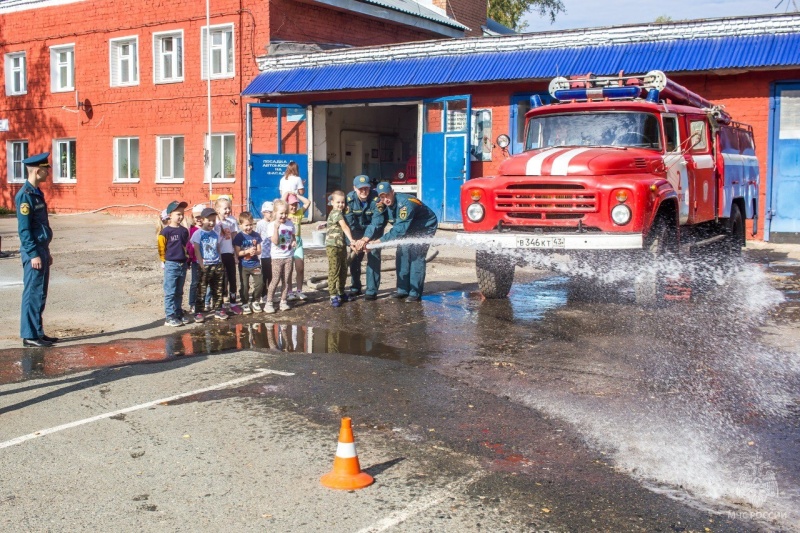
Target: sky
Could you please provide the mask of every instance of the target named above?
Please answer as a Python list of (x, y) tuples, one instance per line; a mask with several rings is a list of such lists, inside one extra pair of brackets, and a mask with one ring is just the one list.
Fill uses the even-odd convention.
[[(782, 4), (776, 8), (780, 0), (615, 0), (562, 0), (566, 11), (558, 14), (555, 23), (551, 24), (549, 19), (541, 17), (538, 13), (529, 13), (524, 18), (528, 23), (527, 32), (535, 32), (652, 22), (661, 15), (671, 17), (673, 21), (695, 19), (785, 13), (788, 2), (790, 10), (794, 11), (795, 7), (791, 0), (784, 0)], [(800, 0), (795, 1), (800, 7)]]

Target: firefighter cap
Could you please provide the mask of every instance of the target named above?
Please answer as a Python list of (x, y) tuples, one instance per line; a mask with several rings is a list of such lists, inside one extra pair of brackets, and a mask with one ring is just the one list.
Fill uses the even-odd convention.
[(51, 166), (48, 160), (50, 152), (46, 152), (34, 155), (22, 160), (22, 164), (28, 167), (39, 167), (48, 168)]
[(353, 185), (354, 187), (359, 188), (366, 187), (370, 187), (370, 180), (368, 176), (364, 175), (359, 175), (354, 178)]
[(392, 190), (391, 184), (388, 182), (383, 182), (379, 183), (376, 188), (376, 191), (378, 195), (383, 194), (389, 194)]

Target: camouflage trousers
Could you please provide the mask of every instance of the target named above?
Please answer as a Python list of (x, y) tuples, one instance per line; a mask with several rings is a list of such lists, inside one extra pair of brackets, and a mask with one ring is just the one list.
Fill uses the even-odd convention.
[(208, 288), (211, 287), (211, 306), (210, 310), (218, 310), (222, 308), (223, 300), (224, 280), (224, 266), (220, 263), (209, 265), (204, 264), (201, 269), (201, 275), (196, 294), (196, 312), (200, 313), (204, 312), (205, 300), (205, 296)]
[(326, 250), (328, 261), (328, 289), (331, 297), (343, 295), (347, 274), (347, 248), (343, 247), (337, 247), (327, 246)]

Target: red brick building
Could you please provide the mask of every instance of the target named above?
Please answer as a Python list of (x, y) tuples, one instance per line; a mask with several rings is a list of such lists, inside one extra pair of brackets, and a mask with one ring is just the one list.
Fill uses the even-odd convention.
[[(255, 200), (274, 194), (274, 177), (268, 170), (271, 159), (306, 157), (311, 192), (318, 206), (324, 204), (324, 193), (334, 188), (348, 189), (353, 173), (365, 173), (374, 178), (393, 180), (404, 190), (418, 194), (446, 223), (460, 224), (459, 188), (468, 178), (492, 175), (507, 154), (494, 144), (499, 133), (511, 136), (510, 154), (522, 150), (524, 115), (534, 94), (548, 99), (548, 82), (557, 75), (615, 75), (621, 71), (630, 74), (661, 70), (674, 80), (725, 108), (736, 120), (753, 126), (761, 174), (757, 236), (772, 240), (800, 241), (800, 50), (800, 14), (786, 14), (637, 25), (382, 46), (275, 57), (259, 57), (261, 73), (242, 93), (254, 97), (252, 167), (250, 193)], [(309, 118), (307, 145), (294, 152), (277, 150), (274, 142), (262, 148), (257, 139), (275, 133), (274, 108), (276, 104), (293, 105)], [(303, 131), (297, 114), (293, 128), (280, 130), (294, 134)]]
[(392, 0), (213, 0), (208, 14), (204, 2), (182, 0), (134, 2), (75, 0), (6, 0), (0, 4), (0, 51), (5, 86), (0, 102), (0, 206), (13, 208), (13, 197), (24, 179), (21, 161), (27, 154), (52, 151), (53, 179), (43, 186), (50, 208), (58, 212), (77, 212), (124, 205), (127, 211), (148, 211), (148, 205), (159, 209), (176, 197), (193, 203), (207, 200), (210, 194), (232, 194), (237, 205), (247, 196), (245, 107), (239, 94), (259, 72), (255, 57), (293, 50), (313, 50), (481, 35), (486, 19), (486, 2), (479, 0), (448, 0), (446, 10), (422, 0), (413, 14), (403, 9), (403, 3)]

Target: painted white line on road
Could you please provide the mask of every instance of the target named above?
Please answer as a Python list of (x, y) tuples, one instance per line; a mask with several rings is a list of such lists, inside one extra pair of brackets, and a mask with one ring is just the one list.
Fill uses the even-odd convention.
[(119, 415), (124, 414), (198, 394), (211, 391), (225, 388), (262, 377), (269, 374), (273, 374), (283, 376), (293, 376), (294, 373), (285, 372), (267, 369), (260, 369), (257, 373), (232, 380), (208, 387), (191, 391), (133, 406), (65, 424), (42, 430), (22, 436), (0, 443), (0, 449), (19, 444), (23, 442), (57, 432)]
[(357, 533), (375, 533), (384, 531), (395, 526), (424, 511), (461, 492), (468, 486), (482, 478), (486, 474), (478, 473), (472, 476), (454, 481), (441, 490), (433, 493), (424, 498), (419, 499), (418, 501), (402, 510), (395, 512), (371, 525), (358, 531)]

